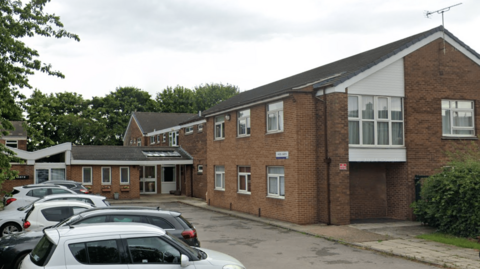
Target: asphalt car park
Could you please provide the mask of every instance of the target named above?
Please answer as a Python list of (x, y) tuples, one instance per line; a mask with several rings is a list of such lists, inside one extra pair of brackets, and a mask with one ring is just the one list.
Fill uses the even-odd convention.
[(165, 209), (178, 211), (195, 226), (199, 239), (202, 243), (202, 247), (223, 252), (236, 258), (248, 268), (339, 268), (387, 268), (391, 269), (410, 268), (435, 268), (428, 265), (404, 259), (356, 248), (339, 243), (257, 222), (206, 210), (179, 203), (173, 202), (171, 203), (139, 204), (139, 206), (159, 206)]

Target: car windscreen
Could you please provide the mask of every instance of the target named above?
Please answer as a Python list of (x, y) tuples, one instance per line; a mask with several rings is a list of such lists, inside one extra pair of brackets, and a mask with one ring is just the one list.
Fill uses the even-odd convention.
[(48, 240), (47, 236), (43, 236), (42, 238), (32, 251), (30, 255), (31, 261), (38, 266), (42, 267), (46, 265), (50, 256), (51, 256), (52, 251), (56, 248), (54, 244)]

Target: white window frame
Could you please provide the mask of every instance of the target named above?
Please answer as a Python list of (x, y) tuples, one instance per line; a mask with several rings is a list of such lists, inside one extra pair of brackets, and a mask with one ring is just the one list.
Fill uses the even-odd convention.
[[(217, 140), (221, 140), (225, 139), (225, 116), (223, 115), (219, 115), (221, 116), (216, 116), (214, 119), (214, 139)], [(220, 134), (218, 137), (217, 134), (217, 126), (219, 126), (218, 128), (220, 128)], [(222, 119), (223, 117), (223, 121)]]
[[(251, 131), (250, 110), (251, 109), (246, 109), (237, 112), (237, 136), (240, 137), (245, 137), (250, 136)], [(240, 126), (241, 122), (244, 122), (245, 126), (245, 128), (244, 133), (241, 133), (241, 129)]]
[[(475, 102), (472, 100), (459, 100), (445, 99), (441, 99), (442, 113), (442, 136), (447, 137), (475, 137)], [(472, 126), (463, 127), (461, 126), (454, 126), (454, 116), (453, 118), (455, 112), (470, 112), (472, 116)], [(443, 119), (444, 111), (451, 111), (450, 116), (450, 134), (444, 133)], [(453, 107), (455, 102), (471, 102), (471, 108), (457, 108)], [(472, 131), (472, 134), (453, 134), (454, 131)], [(449, 103), (449, 108), (444, 108), (445, 101)]]
[(188, 126), (190, 127), (185, 127), (185, 134), (189, 134), (193, 133), (193, 126)]
[[(267, 166), (267, 197), (273, 198), (284, 199), (285, 199), (285, 191), (286, 193), (285, 186), (285, 170), (284, 166)], [(272, 178), (276, 178), (277, 186), (277, 193), (270, 193), (270, 179)], [(283, 168), (283, 174), (270, 173), (268, 168), (279, 168), (279, 167)], [(281, 192), (281, 177), (283, 177), (283, 180), (284, 192), (282, 196)]]
[(150, 144), (155, 144), (155, 136), (150, 136)]
[[(217, 166), (217, 164), (214, 168), (215, 172), (214, 182), (215, 186), (215, 190), (220, 190), (224, 191), (225, 189), (225, 166)], [(220, 176), (220, 185), (217, 185), (217, 176)], [(218, 168), (223, 168), (223, 171), (216, 171), (221, 169), (216, 169)]]
[[(348, 97), (356, 97), (357, 101), (358, 117), (352, 117), (349, 115), (348, 119), (349, 123), (352, 122), (358, 122), (359, 138), (359, 144), (349, 144), (350, 147), (383, 147), (400, 148), (405, 147), (405, 125), (404, 121), (405, 117), (404, 115), (405, 111), (404, 102), (404, 97), (377, 96), (357, 95), (348, 95)], [(362, 119), (362, 98), (365, 97), (373, 98), (373, 119)], [(374, 129), (373, 130), (374, 137), (373, 138), (373, 144), (363, 144), (363, 122), (373, 122)], [(378, 139), (378, 123), (388, 123), (388, 144), (379, 144)], [(394, 145), (393, 142), (392, 131), (393, 133), (392, 123), (402, 123), (402, 145)], [(402, 111), (402, 120), (392, 120), (392, 99), (396, 99), (394, 98), (400, 99)], [(387, 118), (379, 118), (378, 113), (379, 99), (387, 99), (388, 112), (387, 113)]]
[(169, 146), (178, 146), (179, 144), (179, 132), (177, 131), (171, 131), (173, 132), (169, 132)]
[[(251, 189), (249, 190), (248, 191), (249, 181), (251, 182), (251, 167), (249, 166), (238, 166), (238, 171), (237, 169), (238, 174), (237, 187), (238, 193), (251, 194)], [(241, 184), (241, 177), (244, 176), (245, 178), (245, 189), (243, 190), (240, 188)], [(250, 172), (240, 172), (241, 168), (249, 168)]]
[(203, 173), (203, 165), (197, 165), (197, 173)]
[[(82, 184), (85, 185), (92, 185), (93, 183), (93, 168), (91, 167), (82, 167)], [(85, 169), (90, 169), (90, 182), (85, 182)]]
[(158, 134), (157, 137), (157, 143), (161, 144), (159, 143), (161, 143), (160, 134)]
[(198, 132), (202, 132), (203, 130), (203, 124), (198, 124), (197, 129)]
[[(272, 133), (283, 132), (284, 130), (284, 105), (283, 101), (278, 101), (280, 102), (275, 102), (267, 104), (266, 107), (266, 127), (267, 133)], [(277, 126), (273, 129), (269, 129), (269, 119), (270, 115), (271, 115), (276, 118)], [(273, 105), (277, 105), (275, 104), (281, 104), (281, 108), (274, 109), (270, 109), (269, 106)]]
[[(6, 140), (5, 142), (5, 146), (7, 146), (13, 148), (18, 148), (18, 140)], [(12, 146), (13, 145), (15, 146)]]
[[(119, 181), (121, 185), (129, 185), (130, 183), (130, 174), (129, 167), (120, 167), (119, 170), (120, 170), (119, 177)], [(122, 182), (122, 169), (127, 169), (127, 182)]]
[(166, 133), (163, 133), (163, 140), (162, 140), (164, 144), (166, 141)]
[[(111, 177), (112, 179), (111, 167), (101, 167), (101, 185), (111, 185)], [(109, 173), (109, 182), (104, 182), (104, 169), (108, 169)]]
[(141, 146), (141, 138), (137, 138), (137, 146)]

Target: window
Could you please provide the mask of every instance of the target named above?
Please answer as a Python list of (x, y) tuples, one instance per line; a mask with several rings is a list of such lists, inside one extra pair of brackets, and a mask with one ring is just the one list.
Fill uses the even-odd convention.
[(197, 168), (197, 173), (202, 174), (203, 172), (203, 165), (198, 165)]
[(168, 243), (164, 241), (157, 237), (147, 237), (145, 238), (130, 238), (126, 240), (127, 244), (127, 248), (130, 254), (131, 260), (132, 263), (137, 264), (180, 264), (181, 253), (175, 248)]
[(9, 147), (16, 148), (18, 148), (18, 141), (14, 140), (7, 140), (5, 145)]
[(203, 130), (203, 124), (199, 124), (197, 128), (198, 130), (198, 132), (202, 132)]
[(442, 134), (445, 136), (475, 136), (474, 125), (474, 101), (442, 100)]
[(129, 184), (129, 167), (121, 167), (120, 170), (120, 184)]
[(160, 227), (164, 229), (175, 229), (175, 227), (170, 223), (164, 219), (159, 217), (148, 217), (150, 223), (156, 226)]
[(251, 191), (251, 168), (247, 166), (239, 166), (238, 169), (238, 192), (246, 193), (250, 193)]
[(133, 143), (133, 139), (130, 140), (130, 145), (134, 144)]
[(143, 216), (122, 215), (121, 215), (112, 215), (114, 216), (110, 216), (110, 222), (129, 222), (144, 223), (148, 223)]
[(84, 264), (116, 264), (120, 263), (120, 257), (117, 242), (116, 240), (104, 240), (102, 241), (97, 241), (82, 243), (69, 244), (69, 248), (71, 252), (77, 261)]
[(92, 168), (90, 167), (83, 167), (82, 171), (83, 171), (82, 179), (82, 183), (84, 184), (91, 185), (92, 183)]
[(223, 166), (215, 166), (215, 189), (220, 190), (225, 190), (225, 167)]
[(403, 104), (403, 99), (398, 97), (355, 96), (348, 96), (349, 138), (349, 144), (362, 146), (404, 146)]
[(278, 132), (283, 131), (283, 101), (274, 103), (267, 105), (267, 133), (272, 132)]
[(169, 132), (169, 146), (178, 146), (179, 144), (179, 132), (177, 131), (172, 131), (174, 132)]
[(52, 243), (50, 241), (47, 237), (45, 234), (32, 251), (30, 255), (31, 259), (32, 262), (38, 266), (43, 267), (47, 263), (51, 253), (55, 248), (56, 246)]
[(284, 167), (267, 167), (268, 189), (268, 196), (272, 197), (283, 198), (285, 197), (285, 192)]
[(83, 220), (76, 223), (74, 224), (86, 224), (99, 223), (103, 223), (107, 222), (107, 216), (98, 216), (89, 218), (85, 219), (81, 219)]
[(137, 146), (141, 146), (141, 138), (138, 138), (137, 141)]
[(224, 139), (225, 137), (225, 118), (222, 114), (222, 116), (219, 116), (215, 117), (215, 139)]
[(40, 198), (45, 196), (48, 195), (48, 189), (46, 188), (38, 188), (40, 189), (35, 189), (30, 191), (26, 194), (27, 196), (36, 197)]
[(48, 194), (72, 194), (71, 192), (66, 190), (67, 189), (57, 188), (52, 188), (51, 190), (50, 188), (50, 193)]
[(102, 167), (102, 185), (110, 185), (111, 183), (111, 168), (109, 167)]
[(166, 141), (166, 135), (164, 132), (163, 137), (163, 143), (167, 142)]
[(238, 117), (237, 124), (237, 130), (238, 136), (249, 136), (250, 134), (250, 109), (246, 109), (248, 110), (239, 111), (238, 114), (237, 119)]
[(193, 133), (193, 126), (188, 126), (190, 127), (186, 127), (185, 130), (185, 134), (189, 134)]
[(71, 207), (58, 207), (54, 208), (48, 208), (41, 210), (41, 212), (44, 217), (47, 221), (58, 222), (59, 222), (73, 215)]
[(161, 142), (160, 138), (160, 134), (158, 134), (157, 137), (157, 143), (160, 143)]
[(155, 136), (150, 136), (150, 144), (155, 144)]

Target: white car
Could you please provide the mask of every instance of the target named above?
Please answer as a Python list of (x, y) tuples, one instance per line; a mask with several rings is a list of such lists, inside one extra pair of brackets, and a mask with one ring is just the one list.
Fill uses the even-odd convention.
[(75, 194), (75, 192), (63, 186), (42, 184), (32, 184), (13, 188), (12, 197), (4, 196), (3, 200), (4, 206), (4, 210), (14, 210), (20, 207), (25, 206), (33, 202), (38, 199), (48, 195), (57, 194)]
[(99, 224), (72, 226), (64, 226), (55, 228), (45, 229), (43, 237), (29, 255), (24, 258), (20, 268), (24, 269), (53, 268), (57, 269), (64, 268), (96, 268), (135, 269), (139, 268), (164, 269), (194, 268), (211, 269), (246, 269), (237, 259), (228, 255), (212, 250), (190, 247), (175, 237), (170, 236), (162, 229), (153, 225), (136, 223), (122, 223), (110, 224)]
[(6, 236), (11, 234), (13, 233), (20, 232), (22, 231), (23, 221), (26, 215), (26, 210), (21, 211), (19, 210), (8, 210), (6, 211), (0, 211), (0, 237)]
[(71, 216), (94, 207), (91, 204), (83, 202), (77, 201), (62, 200), (60, 201), (50, 201), (39, 203), (35, 203), (31, 209), (30, 209), (25, 217), (25, 220), (23, 224), (24, 231), (39, 229), (47, 227), (52, 226), (65, 219)]

